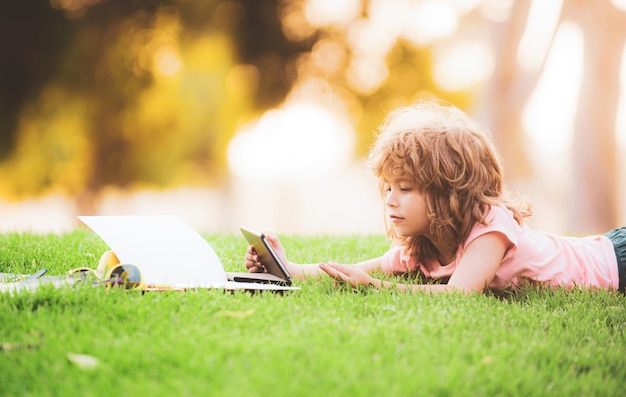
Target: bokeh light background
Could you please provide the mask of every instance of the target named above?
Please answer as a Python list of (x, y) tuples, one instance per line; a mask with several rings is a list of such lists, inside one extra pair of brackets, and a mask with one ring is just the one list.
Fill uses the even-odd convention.
[[(274, 12), (285, 42), (299, 45), (278, 68), (277, 53), (268, 50), (253, 61), (243, 60), (233, 39), (251, 7), (249, 1), (210, 1), (212, 17), (188, 27), (184, 15), (193, 11), (194, 1), (151, 2), (152, 8), (119, 15), (121, 32), (107, 47), (93, 74), (105, 75), (104, 80), (92, 79), (90, 97), (75, 93), (59, 78), (47, 81), (20, 109), (13, 133), (16, 138), (0, 160), (0, 231), (64, 232), (76, 227), (76, 214), (176, 213), (198, 230), (209, 232), (235, 232), (241, 224), (282, 233), (318, 234), (383, 233), (382, 208), (375, 178), (366, 171), (364, 160), (376, 127), (392, 108), (425, 98), (441, 97), (461, 107), (492, 128), (503, 154), (510, 185), (528, 195), (535, 207), (532, 226), (557, 233), (591, 233), (626, 223), (626, 78), (626, 1), (602, 0), (585, 5), (569, 0), (301, 0), (263, 1)], [(607, 37), (588, 34), (593, 26), (606, 27), (618, 60), (602, 60), (619, 73), (606, 85), (617, 87), (617, 95), (603, 92), (605, 87), (585, 73), (586, 61)], [(94, 0), (50, 0), (48, 7), (79, 26), (109, 2)], [(594, 115), (581, 116), (589, 89), (605, 101), (598, 108), (615, 108), (615, 117), (604, 125), (594, 124)], [(600, 161), (581, 166), (574, 138), (577, 133), (601, 144)], [(118, 97), (125, 98), (124, 106), (109, 111), (116, 127), (97, 132), (104, 122), (93, 120)], [(581, 168), (595, 182), (609, 174), (606, 191), (581, 181)], [(286, 92), (272, 96), (271, 77), (288, 81)], [(584, 218), (585, 206), (597, 211), (599, 217)], [(603, 13), (623, 29), (613, 29), (602, 19)], [(116, 81), (120, 67), (133, 78)], [(145, 83), (135, 90), (130, 84), (137, 79)], [(112, 99), (109, 84), (118, 86)], [(84, 46), (96, 38), (86, 36)]]

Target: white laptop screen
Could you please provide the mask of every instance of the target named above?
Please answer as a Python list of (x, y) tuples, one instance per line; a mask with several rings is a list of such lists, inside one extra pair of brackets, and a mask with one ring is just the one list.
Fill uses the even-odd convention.
[(227, 281), (222, 263), (210, 244), (199, 234), (175, 215), (128, 215), (126, 216), (79, 216), (78, 218), (102, 238), (115, 253), (122, 263), (135, 265), (140, 268), (144, 282), (149, 285), (179, 288), (222, 287)]

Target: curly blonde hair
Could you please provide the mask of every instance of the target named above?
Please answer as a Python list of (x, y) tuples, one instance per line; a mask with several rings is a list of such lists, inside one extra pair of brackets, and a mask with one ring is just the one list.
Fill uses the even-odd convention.
[[(530, 205), (526, 199), (520, 196), (514, 198), (505, 193), (503, 169), (489, 130), (459, 109), (439, 101), (428, 101), (401, 108), (391, 112), (381, 127), (369, 155), (369, 166), (381, 182), (381, 193), (384, 197), (382, 176), (384, 172), (402, 173), (412, 179), (418, 189), (424, 194), (430, 223), (430, 232), (447, 251), (455, 253), (460, 244), (466, 240), (473, 226), (477, 223), (487, 224), (485, 218), (491, 205), (505, 204), (513, 213), (518, 223), (531, 214)], [(436, 258), (438, 252), (430, 240), (422, 236), (398, 236), (385, 219), (388, 236), (402, 245), (422, 262), (425, 258)]]

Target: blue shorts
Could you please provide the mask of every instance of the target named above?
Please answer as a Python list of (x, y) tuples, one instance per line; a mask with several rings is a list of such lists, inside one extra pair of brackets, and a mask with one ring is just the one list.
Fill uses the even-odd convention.
[(611, 241), (614, 247), (615, 252), (617, 261), (619, 278), (619, 291), (626, 294), (626, 227), (621, 227), (609, 231), (606, 235)]

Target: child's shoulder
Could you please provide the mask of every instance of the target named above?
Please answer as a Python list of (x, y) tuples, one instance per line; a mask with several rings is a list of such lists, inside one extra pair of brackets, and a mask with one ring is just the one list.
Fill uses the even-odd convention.
[(485, 219), (487, 223), (509, 223), (511, 222), (517, 224), (517, 222), (515, 219), (513, 211), (506, 206), (505, 204), (501, 202), (490, 206), (487, 212)]
[(484, 222), (477, 222), (472, 229), (466, 241), (466, 245), (479, 236), (492, 232), (497, 232), (502, 234), (507, 237), (510, 241), (516, 241), (522, 225), (518, 224), (514, 217), (513, 212), (502, 203), (491, 205), (486, 214)]

